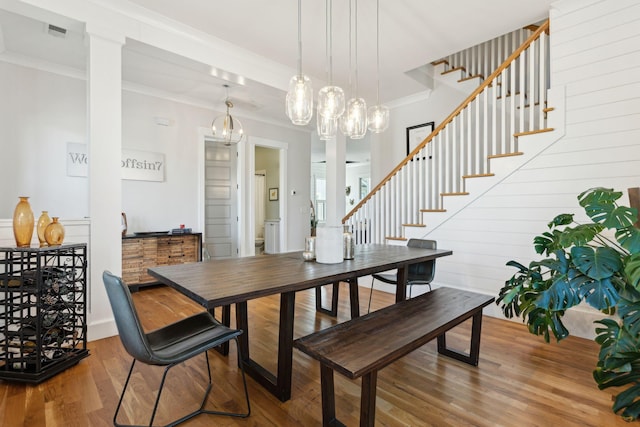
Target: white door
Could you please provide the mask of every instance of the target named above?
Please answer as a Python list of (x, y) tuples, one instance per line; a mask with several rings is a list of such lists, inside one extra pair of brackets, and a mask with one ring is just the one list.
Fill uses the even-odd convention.
[(205, 222), (203, 243), (212, 259), (233, 257), (238, 256), (238, 240), (237, 231), (238, 227), (237, 196), (237, 145), (226, 146), (222, 143), (210, 141), (205, 141), (205, 172), (204, 176), (205, 204), (204, 218)]

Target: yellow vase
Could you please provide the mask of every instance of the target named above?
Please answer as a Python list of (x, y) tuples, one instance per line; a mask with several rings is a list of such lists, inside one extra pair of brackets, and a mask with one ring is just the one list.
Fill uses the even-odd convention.
[(14, 211), (13, 220), (13, 230), (17, 248), (18, 247), (29, 247), (32, 239), (34, 228), (34, 214), (28, 201), (28, 197), (21, 196), (19, 201)]
[(38, 239), (41, 247), (45, 246), (47, 245), (46, 240), (44, 234), (46, 228), (52, 221), (48, 214), (48, 211), (42, 211), (42, 213), (38, 220), (36, 228), (37, 232)]
[(45, 230), (44, 235), (46, 241), (49, 246), (54, 246), (61, 245), (64, 239), (65, 232), (64, 227), (61, 223), (58, 222), (58, 217), (53, 217), (51, 223), (47, 226)]

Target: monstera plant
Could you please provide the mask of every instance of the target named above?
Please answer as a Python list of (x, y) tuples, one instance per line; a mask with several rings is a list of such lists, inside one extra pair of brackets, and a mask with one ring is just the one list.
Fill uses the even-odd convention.
[(613, 411), (629, 421), (637, 419), (640, 415), (640, 231), (637, 227), (638, 215), (637, 209), (619, 205), (617, 201), (624, 193), (604, 188), (594, 188), (580, 194), (577, 199), (592, 222), (579, 224), (574, 220), (574, 214), (559, 214), (548, 224), (549, 230), (534, 238), (535, 251), (547, 258), (529, 263), (528, 267), (515, 261), (506, 264), (519, 269), (500, 291), (497, 301), (506, 317), (521, 316), (532, 334), (541, 335), (548, 343), (551, 335), (558, 341), (567, 337), (569, 332), (561, 320), (566, 310), (584, 301), (607, 316), (596, 322), (596, 341), (600, 346), (598, 362), (593, 374), (599, 388), (619, 387), (621, 391), (615, 397)]

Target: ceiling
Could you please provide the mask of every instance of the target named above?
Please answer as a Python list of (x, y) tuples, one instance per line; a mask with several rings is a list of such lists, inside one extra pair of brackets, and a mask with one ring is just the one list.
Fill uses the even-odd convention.
[[(380, 99), (382, 103), (389, 103), (425, 90), (423, 85), (405, 73), (449, 54), (545, 18), (553, 0), (485, 0), (481, 2), (468, 0), (380, 0)], [(126, 88), (144, 90), (221, 111), (226, 94), (222, 85), (228, 82), (231, 86), (229, 94), (239, 115), (290, 125), (284, 113), (285, 88), (291, 75), (284, 75), (278, 88), (233, 74), (233, 70), (217, 70), (217, 75), (211, 75), (216, 63), (204, 64), (128, 38), (123, 51), (123, 80)], [(245, 0), (223, 1), (199, 0), (90, 0), (102, 5), (136, 11), (151, 19), (160, 15), (228, 42), (294, 70), (297, 65), (297, 2), (293, 0)], [(67, 72), (84, 74), (85, 67), (84, 25), (56, 15), (40, 13), (34, 20), (0, 8), (0, 60), (19, 62), (31, 61), (46, 67), (56, 67)], [(312, 79), (316, 92), (327, 81), (325, 2), (305, 0), (302, 7), (303, 71)], [(358, 93), (372, 106), (376, 100), (376, 2), (372, 0), (359, 0), (357, 16), (358, 32)], [(334, 1), (332, 41), (333, 82), (343, 87), (349, 94), (349, 1)], [(65, 38), (48, 35), (48, 23), (68, 29)], [(355, 147), (351, 151), (368, 151), (363, 144), (349, 144)], [(363, 161), (361, 152), (357, 160)]]

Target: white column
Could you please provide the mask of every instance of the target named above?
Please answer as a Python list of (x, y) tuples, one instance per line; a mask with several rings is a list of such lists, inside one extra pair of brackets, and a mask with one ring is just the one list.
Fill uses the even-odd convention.
[(121, 275), (122, 266), (121, 255), (121, 171), (122, 129), (122, 100), (121, 55), (122, 47), (125, 42), (124, 36), (87, 24), (87, 130), (89, 150), (89, 212), (91, 220), (90, 227), (90, 274), (89, 289), (88, 338), (92, 340), (116, 334), (113, 317), (102, 280), (103, 270), (110, 270), (113, 274)]
[(326, 177), (327, 207), (327, 216), (326, 225), (331, 226), (339, 226), (345, 214), (345, 204), (346, 162), (346, 137), (339, 132), (337, 132), (336, 138), (326, 141), (325, 151), (326, 157)]

